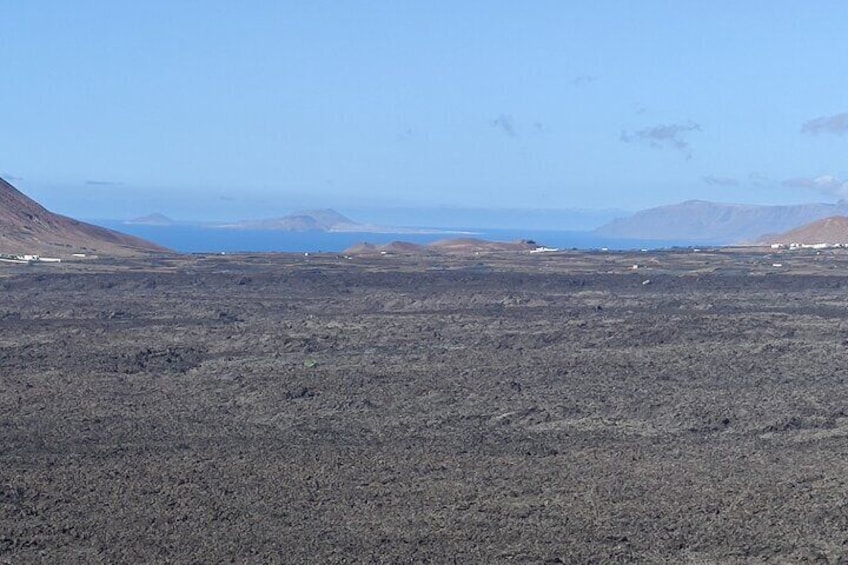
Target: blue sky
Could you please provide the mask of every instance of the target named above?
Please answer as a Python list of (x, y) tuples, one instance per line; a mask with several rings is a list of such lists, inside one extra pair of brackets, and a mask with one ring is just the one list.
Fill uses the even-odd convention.
[(848, 194), (848, 77), (846, 73), (848, 3), (833, 1), (530, 1), (214, 1), (33, 1), (0, 3), (0, 68), (5, 76), (1, 90), (0, 173), (53, 210), (82, 217), (130, 217), (155, 211), (191, 219), (274, 215), (310, 206), (456, 206), (637, 209), (691, 199), (754, 203), (832, 201)]

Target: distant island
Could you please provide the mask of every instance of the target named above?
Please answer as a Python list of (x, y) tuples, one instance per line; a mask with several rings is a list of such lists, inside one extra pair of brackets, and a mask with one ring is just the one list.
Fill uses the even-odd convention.
[(167, 226), (174, 225), (177, 223), (170, 218), (160, 213), (154, 213), (149, 215), (124, 221), (125, 225), (138, 225), (161, 226)]
[[(771, 206), (722, 203), (696, 200), (655, 207), (617, 218), (585, 233), (598, 240), (639, 241), (641, 246), (649, 246), (651, 241), (660, 242), (664, 245), (756, 245), (773, 236), (828, 217), (848, 216), (848, 201)], [(413, 226), (433, 226), (436, 219), (425, 214), (420, 219), (421, 223), (416, 224), (414, 217), (404, 216), (409, 223), (404, 227), (396, 226), (391, 215), (383, 215), (385, 223), (360, 222), (329, 208), (303, 210), (279, 217), (223, 222), (178, 221), (158, 212), (120, 222), (126, 226), (165, 228), (173, 226), (220, 230), (260, 231), (302, 233), (433, 235), (479, 236), (487, 230), (470, 223), (469, 229), (455, 228), (448, 225), (433, 227), (408, 227)], [(525, 228), (536, 234), (539, 230), (537, 224), (528, 223)], [(557, 231), (567, 231), (571, 226), (565, 223)]]
[[(759, 241), (767, 234), (780, 233), (823, 218), (848, 215), (848, 201), (770, 206), (711, 202), (700, 200), (693, 200), (642, 210), (629, 215), (624, 214), (584, 233), (600, 238), (666, 242), (678, 242), (682, 245), (739, 245)], [(256, 231), (392, 234), (454, 234), (464, 236), (475, 236), (485, 231), (486, 219), (497, 218), (507, 223), (510, 211), (502, 211), (503, 216), (491, 216), (491, 211), (481, 210), (476, 224), (468, 209), (463, 212), (469, 223), (463, 229), (446, 211), (445, 225), (440, 224), (433, 210), (424, 210), (417, 220), (412, 210), (404, 210), (397, 219), (390, 212), (378, 213), (378, 222), (360, 222), (331, 208), (301, 210), (279, 217), (216, 222), (180, 221), (158, 212), (123, 221), (123, 225), (156, 227), (185, 226), (212, 229)], [(511, 228), (539, 230), (540, 212), (511, 211), (518, 218), (523, 218), (524, 225)], [(559, 212), (551, 211), (552, 216), (544, 216), (546, 229), (557, 231), (574, 230), (566, 214), (560, 226), (550, 223)]]
[(233, 229), (290, 231), (309, 231), (343, 233), (393, 233), (402, 234), (467, 233), (450, 230), (388, 226), (360, 223), (349, 218), (332, 209), (309, 210), (302, 211), (278, 218), (242, 221), (228, 224), (222, 224), (216, 227)]

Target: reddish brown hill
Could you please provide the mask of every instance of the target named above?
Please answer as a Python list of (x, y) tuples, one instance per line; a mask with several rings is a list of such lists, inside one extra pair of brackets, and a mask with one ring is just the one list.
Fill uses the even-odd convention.
[(368, 243), (358, 244), (346, 250), (346, 254), (355, 255), (383, 253), (414, 254), (442, 253), (447, 254), (470, 254), (484, 252), (519, 252), (530, 251), (538, 247), (537, 243), (527, 240), (512, 242), (500, 242), (469, 238), (441, 240), (425, 245), (420, 245), (412, 243), (397, 241), (382, 245), (376, 245)]
[(762, 244), (790, 244), (794, 243), (803, 244), (848, 244), (848, 217), (842, 216), (835, 216), (819, 220), (781, 234), (763, 236), (758, 242)]
[(343, 251), (347, 255), (362, 255), (385, 254), (400, 254), (404, 255), (417, 254), (424, 254), (428, 253), (426, 246), (408, 242), (400, 241), (395, 241), (385, 244), (375, 244), (364, 242), (355, 245)]
[(0, 253), (13, 254), (36, 254), (58, 256), (65, 256), (75, 253), (80, 253), (122, 256), (169, 251), (153, 243), (114, 231), (89, 224), (51, 212), (19, 191), (0, 177)]
[(427, 246), (442, 252), (451, 253), (499, 252), (512, 251), (529, 251), (537, 248), (538, 246), (535, 242), (524, 240), (512, 242), (500, 242), (476, 239), (474, 238), (461, 238), (438, 241)]

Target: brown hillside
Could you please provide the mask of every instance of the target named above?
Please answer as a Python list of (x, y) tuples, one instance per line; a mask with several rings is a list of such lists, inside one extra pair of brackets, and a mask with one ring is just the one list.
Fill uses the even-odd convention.
[(523, 240), (512, 242), (500, 242), (476, 239), (474, 238), (459, 238), (439, 241), (432, 243), (428, 247), (447, 253), (464, 253), (487, 252), (522, 251), (529, 251), (538, 247), (536, 243), (531, 241)]
[(539, 246), (534, 242), (527, 240), (512, 242), (501, 242), (484, 240), (472, 238), (444, 239), (425, 245), (421, 245), (407, 242), (397, 241), (382, 245), (376, 245), (368, 243), (361, 243), (347, 249), (345, 253), (351, 255), (386, 253), (409, 254), (471, 254), (483, 252), (523, 252), (535, 249)]
[(790, 244), (794, 243), (811, 245), (820, 243), (835, 244), (848, 244), (848, 217), (842, 216), (835, 216), (819, 220), (780, 234), (763, 236), (758, 243), (765, 244)]
[(0, 253), (13, 254), (36, 254), (58, 256), (65, 256), (75, 253), (97, 254), (117, 256), (135, 255), (169, 251), (165, 248), (141, 239), (50, 212), (38, 203), (26, 196), (5, 180), (0, 177)]
[(347, 255), (366, 255), (389, 254), (400, 254), (407, 255), (428, 253), (427, 247), (414, 243), (402, 241), (395, 241), (385, 244), (375, 244), (364, 242), (355, 245), (343, 251)]

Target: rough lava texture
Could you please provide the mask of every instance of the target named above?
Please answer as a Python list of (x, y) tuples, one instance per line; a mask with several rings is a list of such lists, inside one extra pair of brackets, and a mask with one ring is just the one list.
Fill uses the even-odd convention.
[(12, 299), (0, 304), (0, 564), (53, 563), (482, 563), (549, 564), (596, 563), (743, 564), (846, 563), (848, 552), (848, 250), (774, 252), (760, 251), (580, 253), (343, 257), (333, 255), (175, 256), (44, 265), (0, 265), (0, 290)]
[(66, 256), (75, 253), (88, 253), (115, 256), (132, 256), (142, 254), (168, 252), (167, 249), (147, 241), (50, 212), (38, 203), (26, 196), (5, 180), (0, 177), (0, 253), (15, 254), (35, 254), (59, 256)]

